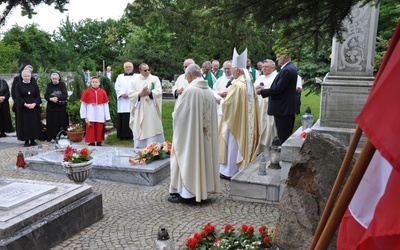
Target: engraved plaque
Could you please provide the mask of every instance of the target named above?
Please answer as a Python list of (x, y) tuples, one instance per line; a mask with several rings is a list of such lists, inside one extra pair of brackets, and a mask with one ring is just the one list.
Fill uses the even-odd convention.
[(0, 187), (0, 210), (9, 210), (33, 200), (44, 195), (52, 192), (58, 189), (56, 186), (25, 183), (13, 183)]

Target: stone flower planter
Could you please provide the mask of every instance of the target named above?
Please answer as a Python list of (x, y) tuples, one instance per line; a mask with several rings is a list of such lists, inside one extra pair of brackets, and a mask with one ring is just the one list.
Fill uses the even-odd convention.
[(62, 162), (63, 169), (69, 179), (73, 181), (78, 184), (82, 184), (89, 176), (92, 169), (92, 165), (93, 159), (89, 161), (80, 163)]

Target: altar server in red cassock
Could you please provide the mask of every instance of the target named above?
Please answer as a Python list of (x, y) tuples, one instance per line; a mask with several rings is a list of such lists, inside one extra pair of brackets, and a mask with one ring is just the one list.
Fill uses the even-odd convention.
[(98, 77), (92, 77), (90, 87), (85, 90), (82, 95), (81, 100), (80, 115), (82, 119), (85, 119), (86, 125), (86, 129), (85, 142), (89, 143), (90, 146), (101, 146), (101, 142), (105, 139), (104, 132), (104, 125), (105, 121), (110, 120), (110, 116), (109, 107), (108, 103), (109, 101), (107, 94), (100, 86), (100, 81)]

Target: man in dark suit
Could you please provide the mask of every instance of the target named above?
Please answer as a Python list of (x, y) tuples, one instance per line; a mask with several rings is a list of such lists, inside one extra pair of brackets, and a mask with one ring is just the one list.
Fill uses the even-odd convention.
[(274, 80), (270, 88), (265, 88), (260, 85), (256, 87), (256, 92), (264, 98), (269, 97), (268, 115), (273, 115), (275, 120), (278, 136), (282, 144), (289, 138), (292, 133), (294, 125), (296, 108), (296, 94), (297, 72), (295, 65), (291, 62), (291, 58), (287, 51), (276, 54), (276, 60), (281, 67), (280, 71)]

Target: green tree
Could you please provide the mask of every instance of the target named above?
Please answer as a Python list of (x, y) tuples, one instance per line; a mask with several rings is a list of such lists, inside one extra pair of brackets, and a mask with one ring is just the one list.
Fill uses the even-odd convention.
[(17, 72), (18, 70), (19, 63), (17, 59), (20, 52), (20, 48), (19, 44), (6, 44), (2, 41), (0, 41), (0, 73), (4, 73)]
[(110, 19), (104, 21), (100, 21), (89, 19), (82, 20), (76, 23), (70, 21), (68, 17), (65, 22), (62, 22), (58, 32), (56, 32), (54, 39), (58, 48), (62, 48), (60, 56), (65, 59), (66, 65), (67, 68), (77, 70), (78, 68), (82, 68), (96, 71), (103, 70), (103, 60), (108, 64), (112, 64), (117, 57), (121, 55), (125, 42), (125, 25), (122, 19), (117, 21)]
[(36, 68), (41, 67), (46, 68), (50, 67), (56, 63), (57, 59), (57, 51), (52, 40), (51, 35), (44, 31), (40, 30), (36, 24), (32, 24), (24, 27), (14, 26), (11, 29), (4, 33), (2, 41), (5, 45), (10, 45), (19, 46), (21, 52), (16, 55), (15, 60), (17, 60), (20, 65), (25, 64), (31, 64)]

